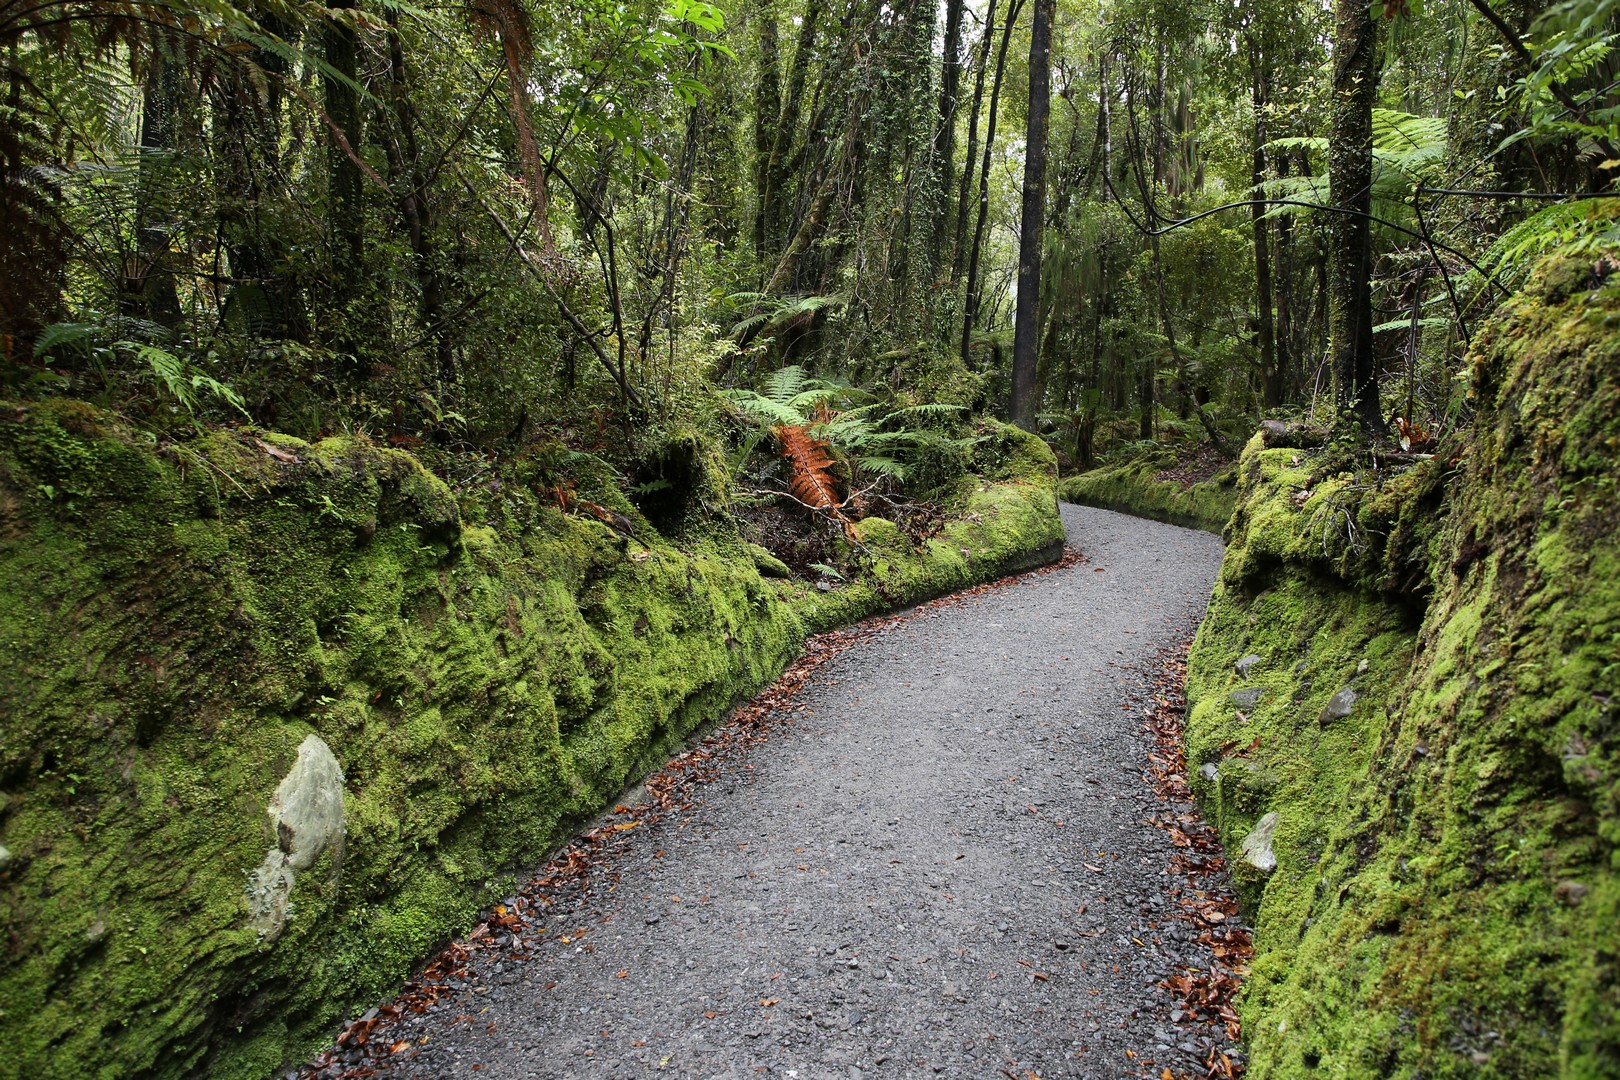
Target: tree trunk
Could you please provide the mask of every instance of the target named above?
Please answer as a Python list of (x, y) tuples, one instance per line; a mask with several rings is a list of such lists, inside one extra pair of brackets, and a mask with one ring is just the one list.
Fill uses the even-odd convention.
[(960, 53), (964, 0), (945, 0), (946, 11), (938, 126), (933, 145), (936, 212), (932, 229), (930, 275), (937, 274), (942, 262), (947, 223), (950, 219), (950, 193), (953, 177), (955, 146), (955, 117), (961, 72)]
[(774, 142), (778, 136), (782, 105), (780, 88), (776, 17), (772, 11), (764, 9), (757, 12), (760, 54), (755, 101), (755, 131), (754, 164), (755, 194), (754, 247), (756, 260), (763, 261), (769, 240), (768, 211), (769, 165)]
[(445, 388), (453, 384), (456, 375), (453, 349), (447, 332), (443, 298), (443, 285), (429, 231), (433, 220), (425, 196), (415, 110), (410, 99), (410, 82), (399, 32), (399, 13), (389, 9), (387, 16), (392, 113), (399, 135), (398, 143), (391, 141), (387, 147), (400, 213), (405, 223), (412, 251), (412, 265), (419, 286), (421, 317), (427, 339), (432, 343), (439, 380)]
[[(1269, 229), (1265, 216), (1265, 208), (1256, 202), (1251, 209), (1255, 270), (1256, 302), (1256, 333), (1263, 390), (1262, 397), (1264, 408), (1273, 409), (1281, 405), (1285, 373), (1279, 369), (1275, 344)], [(1267, 141), (1265, 111), (1268, 103), (1267, 78), (1260, 46), (1251, 34), (1249, 45), (1253, 117), (1251, 181), (1257, 189), (1266, 179), (1265, 145)]]
[(988, 112), (985, 139), (979, 181), (979, 207), (967, 270), (967, 290), (964, 308), (961, 353), (964, 364), (972, 369), (970, 354), (971, 334), (977, 317), (980, 300), (979, 266), (989, 209), (988, 183), (1000, 95), (1010, 41), (1022, 0), (1013, 0), (1008, 12), (997, 59)]
[(335, 19), (325, 27), (325, 59), (335, 75), (325, 79), (324, 96), (327, 115), (347, 144), (347, 148), (334, 139), (328, 150), (329, 176), (329, 224), (333, 245), (332, 265), (334, 289), (341, 298), (351, 295), (360, 275), (363, 239), (362, 176), (354, 155), (360, 147), (360, 110), (355, 85), (358, 79), (358, 40), (354, 28), (342, 19), (355, 7), (353, 3), (334, 4)]
[(994, 40), (994, 22), (997, 0), (989, 0), (985, 20), (985, 27), (976, 68), (974, 97), (972, 102), (965, 159), (959, 187), (952, 260), (951, 281), (953, 288), (960, 283), (965, 266), (967, 251), (967, 228), (973, 172), (978, 150), (978, 127), (991, 48)]
[(1330, 120), (1329, 175), (1330, 201), (1337, 209), (1329, 223), (1330, 332), (1334, 374), (1335, 404), (1341, 423), (1355, 422), (1370, 434), (1383, 431), (1372, 338), (1371, 282), (1372, 258), (1370, 221), (1372, 170), (1372, 109), (1376, 101), (1379, 72), (1379, 25), (1372, 18), (1365, 0), (1335, 0), (1334, 68)]
[(1041, 269), (1044, 242), (1046, 170), (1050, 99), (1050, 35), (1056, 0), (1034, 0), (1029, 59), (1029, 93), (1016, 310), (1009, 415), (1009, 420), (1028, 431), (1034, 431), (1038, 401), (1037, 376)]

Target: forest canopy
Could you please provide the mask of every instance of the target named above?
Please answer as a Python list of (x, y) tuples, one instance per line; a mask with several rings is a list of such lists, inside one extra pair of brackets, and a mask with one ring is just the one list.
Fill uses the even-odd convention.
[[(802, 423), (864, 406), (870, 435), (914, 428), (884, 418), (916, 405), (1002, 412), (1046, 435), (1071, 468), (1117, 443), (1186, 434), (1227, 449), (1264, 413), (1292, 409), (1420, 446), (1467, 411), (1457, 374), (1472, 331), (1546, 253), (1573, 250), (1605, 259), (1617, 238), (1612, 176), (1620, 168), (1614, 0), (1572, 0), (1546, 7), (1490, 0), (1211, 3), (1206, 0), (703, 0), (266, 3), (11, 0), (0, 9), (0, 319), (8, 395), (84, 397), (164, 433), (243, 418), (305, 437), (342, 430), (408, 445), (494, 452), (546, 437), (619, 455), (688, 421), (719, 430), (788, 369), (823, 389)], [(917, 440), (867, 455), (880, 473), (927, 467)]]

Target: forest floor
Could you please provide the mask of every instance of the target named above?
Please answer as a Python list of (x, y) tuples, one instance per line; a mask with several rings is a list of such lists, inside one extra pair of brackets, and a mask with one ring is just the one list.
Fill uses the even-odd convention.
[(1205, 605), (1223, 550), (1212, 535), (1094, 509), (1063, 507), (1073, 554), (1059, 566), (826, 637), (758, 703), (666, 769), (443, 955), (395, 1003), (362, 1016), (302, 1075), (499, 1078), (670, 1075), (716, 1077), (1180, 1077), (1234, 1074), (1230, 1004), (1248, 940), (1225, 889), (1221, 858), (1188, 800), (1178, 748), (1179, 659)]

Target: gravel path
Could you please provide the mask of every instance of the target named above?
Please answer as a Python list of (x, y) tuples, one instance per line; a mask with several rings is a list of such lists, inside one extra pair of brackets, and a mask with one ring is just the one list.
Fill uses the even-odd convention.
[(630, 842), (588, 892), (562, 895), (520, 961), (510, 949), (476, 954), (457, 994), (392, 1026), (387, 1037), (417, 1044), (388, 1059), (402, 1077), (632, 1077), (656, 1072), (693, 1077), (1108, 1077), (1191, 1073), (1205, 1053), (1196, 1033), (1171, 1024), (1173, 1002), (1155, 984), (1179, 965), (1208, 966), (1194, 929), (1172, 918), (1165, 869), (1175, 848), (1145, 819), (1164, 810), (1143, 779), (1146, 751), (1137, 708), (1145, 673), (1161, 648), (1184, 639), (1201, 614), (1222, 553), (1218, 539), (1205, 534), (1094, 509), (1063, 508), (1071, 542), (1088, 561), (916, 617), (839, 656), (816, 674), (797, 700), (808, 708), (702, 790), (690, 809), (625, 835)]

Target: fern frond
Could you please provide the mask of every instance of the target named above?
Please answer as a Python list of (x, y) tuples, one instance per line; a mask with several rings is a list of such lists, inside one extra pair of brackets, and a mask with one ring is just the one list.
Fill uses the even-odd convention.
[(785, 404), (793, 399), (804, 387), (807, 377), (806, 373), (802, 366), (794, 364), (785, 366), (768, 376), (762, 387), (762, 394), (776, 402)]
[(832, 474), (833, 461), (829, 446), (826, 442), (811, 435), (805, 427), (797, 425), (783, 425), (772, 430), (780, 445), (782, 457), (787, 461), (789, 470), (789, 490), (795, 499), (814, 510), (824, 512), (842, 523), (847, 534), (853, 535), (851, 523), (842, 511), (837, 494), (836, 481)]

